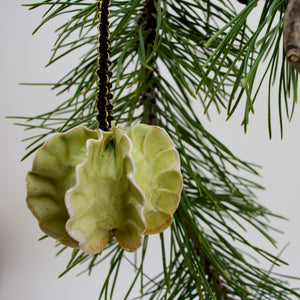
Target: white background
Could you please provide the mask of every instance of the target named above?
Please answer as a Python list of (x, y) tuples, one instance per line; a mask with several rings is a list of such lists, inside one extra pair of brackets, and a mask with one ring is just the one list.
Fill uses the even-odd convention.
[[(29, 136), (19, 127), (12, 125), (13, 120), (3, 118), (8, 115), (34, 115), (39, 112), (45, 112), (54, 107), (62, 98), (57, 99), (54, 93), (47, 88), (20, 86), (19, 82), (54, 82), (68, 69), (61, 63), (47, 69), (43, 68), (50, 56), (49, 50), (55, 38), (52, 32), (56, 27), (52, 23), (41, 30), (36, 36), (32, 37), (31, 33), (40, 20), (40, 11), (29, 11), (20, 5), (22, 1), (10, 0), (2, 3), (0, 13), (1, 48), (0, 65), (1, 108), (0, 113), (1, 168), (0, 237), (0, 300), (30, 300), (97, 299), (103, 277), (105, 266), (98, 267), (95, 273), (89, 278), (86, 274), (76, 278), (76, 271), (60, 279), (56, 278), (64, 269), (68, 256), (54, 257), (56, 250), (53, 242), (49, 239), (40, 242), (36, 241), (42, 235), (35, 220), (27, 208), (25, 202), (25, 174), (31, 167), (32, 157), (20, 163), (20, 159), (24, 154), (24, 144), (20, 140)], [(249, 238), (277, 255), (286, 243), (291, 242), (281, 258), (289, 262), (289, 266), (275, 267), (277, 272), (300, 277), (300, 238), (299, 196), (300, 144), (300, 108), (296, 106), (296, 112), (291, 123), (285, 122), (284, 139), (280, 139), (278, 126), (274, 126), (272, 141), (268, 140), (267, 123), (267, 98), (263, 94), (257, 102), (256, 113), (251, 119), (248, 132), (245, 136), (240, 125), (241, 115), (228, 122), (223, 115), (212, 115), (212, 120), (206, 127), (241, 158), (262, 165), (261, 177), (258, 181), (267, 188), (258, 194), (258, 201), (269, 208), (274, 212), (285, 216), (289, 221), (274, 221), (274, 225), (282, 230), (284, 234), (273, 234), (278, 241), (278, 249), (274, 249), (260, 237), (249, 233)], [(300, 286), (300, 282), (292, 281), (293, 285)], [(161, 268), (156, 263), (153, 268)], [(271, 264), (263, 263), (267, 267)]]

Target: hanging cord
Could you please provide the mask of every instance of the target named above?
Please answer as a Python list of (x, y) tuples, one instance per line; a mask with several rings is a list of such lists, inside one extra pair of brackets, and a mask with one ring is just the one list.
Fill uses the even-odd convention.
[(99, 21), (98, 29), (99, 33), (98, 38), (98, 58), (97, 62), (98, 64), (97, 75), (98, 79), (97, 84), (97, 88), (98, 90), (96, 94), (97, 106), (98, 113), (96, 118), (99, 123), (99, 129), (105, 131), (109, 131), (111, 127), (111, 123), (113, 119), (112, 114), (113, 105), (110, 102), (113, 97), (112, 93), (110, 91), (112, 87), (110, 80), (112, 73), (110, 72), (110, 68), (111, 64), (110, 57), (109, 25), (110, 25), (108, 20), (110, 0), (98, 0), (98, 15)]

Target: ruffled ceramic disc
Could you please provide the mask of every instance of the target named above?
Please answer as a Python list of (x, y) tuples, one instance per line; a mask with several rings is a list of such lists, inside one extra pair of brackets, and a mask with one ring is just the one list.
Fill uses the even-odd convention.
[(77, 184), (66, 193), (65, 201), (70, 217), (66, 227), (69, 235), (79, 242), (80, 247), (85, 253), (92, 254), (99, 253), (107, 245), (110, 235), (113, 234), (123, 248), (128, 251), (135, 251), (141, 246), (143, 235), (145, 228), (145, 223), (142, 211), (145, 201), (144, 195), (140, 189), (135, 183), (133, 178), (134, 174), (134, 164), (131, 155), (132, 149), (132, 145), (125, 132), (117, 129), (111, 132), (105, 132), (99, 131), (99, 136), (98, 140), (92, 140), (88, 141), (88, 155), (86, 160), (76, 168), (76, 176)]
[(139, 124), (129, 128), (124, 128), (132, 142), (133, 146), (133, 151), (132, 156), (135, 164), (136, 172), (134, 177), (136, 184), (140, 187), (144, 194), (146, 199), (146, 203), (143, 211), (146, 221), (146, 230), (144, 234), (150, 234), (159, 233), (163, 231), (171, 225), (173, 219), (173, 215), (178, 206), (180, 199), (183, 182), (180, 170), (180, 162), (178, 153), (167, 133), (161, 127)]
[(78, 243), (69, 236), (66, 231), (65, 225), (69, 217), (64, 200), (65, 194), (68, 189), (75, 185), (75, 168), (79, 163), (83, 162), (86, 156), (86, 143), (88, 139), (97, 139), (98, 135), (97, 131), (91, 131), (81, 125), (67, 132), (57, 134), (49, 140), (38, 150), (33, 163), (32, 171), (28, 173), (26, 178), (27, 186), (27, 204), (29, 208), (38, 221), (41, 229), (48, 235), (56, 239), (65, 245), (72, 247), (78, 247)]

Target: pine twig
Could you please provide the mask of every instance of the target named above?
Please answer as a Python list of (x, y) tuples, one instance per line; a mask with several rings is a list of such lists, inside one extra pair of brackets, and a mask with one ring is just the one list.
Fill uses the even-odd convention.
[[(156, 104), (158, 96), (157, 91), (156, 93), (157, 86), (155, 82), (155, 77), (154, 70), (156, 61), (154, 56), (149, 60), (148, 65), (151, 68), (144, 69), (141, 83), (145, 86), (141, 93), (141, 102), (144, 108), (144, 111), (148, 111), (144, 122), (151, 125), (155, 124), (157, 121), (155, 118), (156, 109)], [(145, 58), (152, 53), (154, 47), (155, 37), (156, 33), (157, 21), (155, 17), (157, 13), (154, 2), (153, 0), (145, 0), (143, 5), (143, 9), (141, 10), (141, 14), (138, 20), (137, 25), (141, 27), (141, 31), (143, 36), (145, 36), (144, 40)]]

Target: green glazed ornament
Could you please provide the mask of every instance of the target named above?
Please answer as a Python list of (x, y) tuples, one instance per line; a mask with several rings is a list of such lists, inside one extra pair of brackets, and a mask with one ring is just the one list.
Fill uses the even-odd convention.
[(156, 126), (139, 124), (129, 128), (114, 128), (110, 131), (91, 131), (81, 125), (65, 133), (60, 133), (54, 136), (39, 149), (34, 160), (32, 171), (27, 174), (27, 202), (28, 206), (38, 221), (41, 229), (47, 234), (67, 246), (78, 248), (89, 255), (101, 252), (108, 242), (110, 235), (114, 236), (126, 251), (136, 251), (141, 245), (143, 235), (159, 233), (169, 227), (172, 222), (174, 213), (179, 203), (183, 182), (181, 177), (179, 156), (170, 138), (164, 130)]
[(114, 236), (122, 248), (128, 251), (136, 251), (142, 244), (143, 235), (159, 233), (168, 228), (173, 220), (173, 215), (179, 204), (183, 181), (181, 176), (179, 156), (168, 134), (162, 129), (156, 126), (141, 124), (135, 125), (129, 128), (111, 128), (113, 106), (110, 101), (113, 97), (111, 91), (110, 51), (109, 32), (109, 1), (102, 1), (97, 1), (99, 24), (97, 71), (97, 82), (96, 105), (98, 112), (96, 118), (99, 124), (99, 130), (93, 131), (82, 126), (78, 126), (66, 132), (55, 135), (39, 149), (34, 159), (32, 171), (27, 174), (27, 203), (29, 208), (38, 221), (42, 231), (67, 246), (77, 248), (88, 254), (100, 253), (108, 243), (110, 236)]

